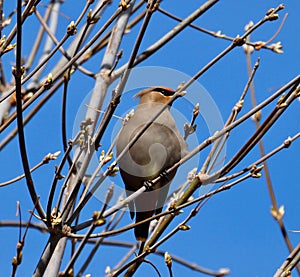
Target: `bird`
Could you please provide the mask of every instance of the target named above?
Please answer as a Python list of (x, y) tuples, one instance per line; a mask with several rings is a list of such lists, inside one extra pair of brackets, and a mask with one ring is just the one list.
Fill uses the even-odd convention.
[[(181, 159), (187, 152), (187, 145), (180, 132), (170, 111), (170, 103), (133, 144), (125, 154), (120, 155), (129, 143), (140, 131), (168, 102), (175, 92), (173, 89), (162, 86), (156, 86), (143, 89), (134, 96), (140, 99), (133, 116), (123, 125), (116, 142), (116, 151), (120, 173), (124, 183), (127, 197), (145, 185), (145, 182), (150, 181), (161, 175), (160, 180), (153, 186), (151, 190), (147, 190), (130, 202), (128, 204), (131, 217), (137, 223), (153, 216), (161, 212), (167, 197), (170, 184), (176, 173), (175, 169), (167, 175), (163, 173)], [(137, 241), (145, 242), (148, 236), (150, 221), (135, 226), (134, 233)]]

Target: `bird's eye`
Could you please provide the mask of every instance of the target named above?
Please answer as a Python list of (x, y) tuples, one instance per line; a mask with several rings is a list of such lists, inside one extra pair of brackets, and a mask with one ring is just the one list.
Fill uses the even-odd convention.
[(173, 89), (167, 88), (159, 87), (155, 89), (157, 91), (161, 93), (165, 96), (173, 96), (175, 91)]

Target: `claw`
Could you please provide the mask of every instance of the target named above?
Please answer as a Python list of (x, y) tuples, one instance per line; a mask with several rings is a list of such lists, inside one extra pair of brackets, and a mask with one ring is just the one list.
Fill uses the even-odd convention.
[(153, 190), (153, 186), (154, 186), (153, 182), (150, 180), (146, 180), (148, 181), (144, 181), (144, 186), (146, 187), (146, 191), (150, 191)]
[(163, 170), (160, 174), (160, 178), (166, 182), (170, 182), (171, 181), (169, 177), (169, 174), (165, 171), (167, 170)]

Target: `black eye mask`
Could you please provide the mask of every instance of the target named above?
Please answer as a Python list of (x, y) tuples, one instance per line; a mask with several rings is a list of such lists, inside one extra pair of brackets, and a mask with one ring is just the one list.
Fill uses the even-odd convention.
[(175, 92), (176, 91), (171, 90), (173, 89), (167, 88), (158, 87), (154, 89), (156, 90), (154, 91), (157, 91), (161, 93), (166, 96), (173, 96)]

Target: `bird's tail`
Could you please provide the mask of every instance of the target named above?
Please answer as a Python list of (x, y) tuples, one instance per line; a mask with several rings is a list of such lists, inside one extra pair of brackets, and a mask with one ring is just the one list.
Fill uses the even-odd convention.
[[(147, 240), (149, 231), (150, 221), (149, 221), (135, 227), (134, 231), (136, 239), (139, 241), (145, 242)], [(153, 215), (153, 211), (147, 211), (143, 212), (136, 212), (136, 223), (137, 223), (144, 220), (149, 218)]]

